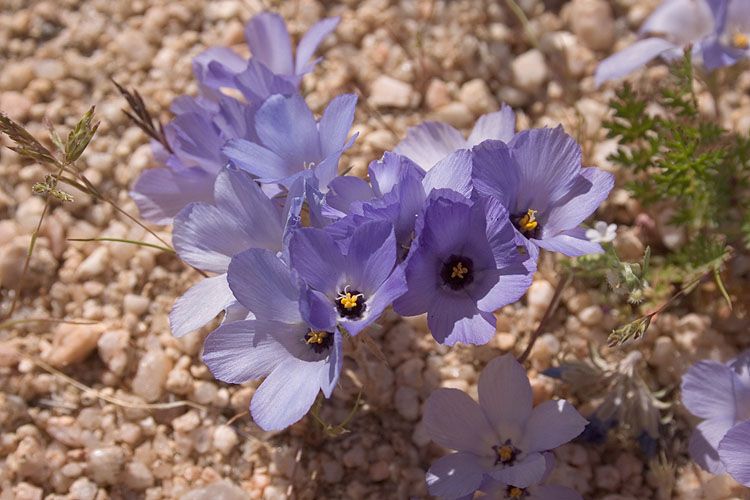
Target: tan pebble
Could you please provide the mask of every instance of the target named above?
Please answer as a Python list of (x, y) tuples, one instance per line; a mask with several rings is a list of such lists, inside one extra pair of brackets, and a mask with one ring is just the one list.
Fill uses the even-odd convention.
[(56, 367), (63, 367), (83, 361), (96, 347), (97, 343), (105, 328), (103, 324), (85, 325), (61, 324), (56, 327), (53, 339), (52, 347), (46, 357), (47, 362)]
[(615, 41), (615, 25), (611, 8), (608, 2), (604, 0), (574, 0), (570, 5), (570, 22), (573, 33), (590, 49), (600, 51), (609, 49)]
[(528, 93), (535, 93), (547, 79), (548, 75), (547, 65), (543, 53), (537, 49), (532, 49), (518, 56), (511, 64), (511, 68), (515, 84), (522, 90)]
[(449, 87), (442, 80), (436, 79), (432, 79), (428, 86), (425, 97), (425, 101), (428, 109), (433, 111), (451, 102), (451, 96)]
[(474, 115), (464, 102), (451, 102), (439, 108), (430, 115), (430, 119), (447, 123), (456, 128), (467, 128), (474, 124)]
[(108, 447), (96, 448), (88, 452), (87, 468), (89, 477), (99, 484), (104, 485), (112, 485), (116, 483), (125, 459), (125, 453), (121, 448), (114, 446)]
[(229, 455), (237, 445), (239, 441), (236, 431), (230, 426), (223, 425), (215, 427), (213, 435), (213, 444), (214, 448), (224, 455)]
[(402, 386), (397, 388), (394, 394), (394, 404), (398, 413), (404, 418), (412, 421), (418, 419), (420, 406), (418, 393), (415, 389), (411, 387)]
[(189, 432), (197, 428), (200, 424), (200, 418), (198, 414), (195, 410), (191, 410), (177, 418), (172, 421), (172, 426), (176, 432), (185, 433)]
[(532, 283), (527, 293), (527, 302), (531, 313), (536, 319), (540, 319), (546, 310), (554, 295), (554, 287), (548, 282), (544, 280), (537, 280)]
[(596, 305), (592, 305), (585, 308), (578, 314), (578, 317), (583, 324), (591, 327), (599, 325), (602, 321), (604, 317), (603, 311), (600, 306)]
[(596, 468), (594, 472), (596, 486), (606, 491), (615, 491), (620, 487), (621, 478), (619, 470), (615, 467), (611, 465), (603, 465)]
[(369, 472), (369, 476), (371, 480), (377, 482), (384, 481), (390, 477), (390, 471), (389, 464), (384, 461), (378, 461), (370, 466)]
[(171, 361), (161, 349), (155, 349), (147, 352), (140, 360), (137, 371), (132, 383), (133, 391), (136, 395), (148, 402), (152, 402), (157, 400), (161, 397), (168, 374), (171, 369)]
[(152, 472), (146, 465), (139, 461), (134, 461), (127, 464), (124, 469), (122, 476), (122, 483), (128, 488), (137, 491), (142, 491), (153, 486), (155, 481)]
[(123, 300), (123, 308), (125, 312), (129, 312), (137, 316), (140, 316), (146, 312), (151, 302), (149, 298), (143, 296), (132, 294), (126, 294)]
[(13, 487), (12, 494), (12, 498), (16, 500), (42, 500), (43, 492), (42, 488), (37, 487), (25, 482), (21, 482)]
[(126, 350), (130, 340), (130, 334), (127, 330), (121, 329), (119, 330), (111, 330), (102, 334), (97, 343), (98, 352), (99, 356), (111, 371), (116, 374), (122, 374), (127, 364), (128, 358)]
[(475, 115), (479, 115), (496, 111), (498, 107), (494, 97), (486, 83), (483, 79), (478, 78), (469, 81), (463, 84), (459, 92), (459, 98)]
[(16, 91), (8, 91), (0, 93), (0, 110), (13, 120), (17, 122), (23, 122), (27, 120), (32, 105), (32, 101), (21, 93)]
[(369, 101), (372, 106), (379, 107), (410, 108), (415, 97), (414, 90), (410, 84), (385, 75), (381, 75), (371, 84)]

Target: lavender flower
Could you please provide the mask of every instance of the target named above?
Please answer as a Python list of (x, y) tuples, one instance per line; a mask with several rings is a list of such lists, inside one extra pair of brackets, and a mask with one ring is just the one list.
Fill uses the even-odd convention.
[(313, 228), (302, 228), (292, 235), (289, 249), (292, 266), (310, 288), (302, 301), (302, 314), (309, 323), (317, 328), (325, 328), (327, 324), (336, 323), (347, 330), (349, 334), (355, 335), (374, 321), (406, 288), (403, 271), (400, 267), (395, 267), (397, 250), (392, 225), (384, 221), (372, 221), (360, 225), (347, 241), (337, 241), (325, 230)]
[(416, 163), (425, 170), (429, 170), (442, 159), (459, 149), (470, 149), (474, 146), (488, 139), (500, 140), (507, 143), (512, 139), (515, 129), (515, 114), (509, 106), (503, 105), (500, 111), (483, 115), (477, 121), (468, 139), (464, 138), (463, 134), (448, 124), (440, 122), (426, 122), (412, 128), (407, 132), (407, 136), (395, 147), (393, 152), (407, 157)]
[[(595, 75), (596, 85), (625, 76), (659, 56), (669, 60), (679, 58), (685, 48), (690, 47), (695, 58), (703, 58), (707, 68), (717, 67), (716, 56), (710, 51), (706, 53), (708, 47), (715, 44), (715, 33), (718, 23), (716, 17), (721, 11), (720, 5), (728, 0), (665, 0), (644, 23), (640, 30), (641, 39), (632, 45), (602, 61), (597, 68)], [(746, 0), (733, 0), (740, 5)]]
[(248, 61), (229, 48), (210, 48), (196, 57), (193, 63), (194, 72), (204, 90), (216, 92), (223, 87), (240, 89), (250, 101), (262, 100), (273, 94), (280, 93), (289, 94), (297, 91), (303, 76), (313, 70), (319, 60), (311, 60), (315, 51), (324, 38), (334, 30), (340, 20), (338, 17), (325, 19), (313, 25), (299, 43), (294, 58), (290, 37), (283, 19), (279, 14), (264, 12), (253, 17), (245, 27), (245, 38), (253, 56)]
[[(414, 236), (416, 220), (422, 212), (429, 193), (437, 189), (449, 189), (469, 198), (472, 192), (471, 175), (471, 153), (467, 150), (457, 150), (441, 160), (427, 173), (406, 157), (392, 153), (386, 153), (381, 160), (372, 162), (369, 166), (369, 175), (373, 187), (368, 186), (364, 181), (343, 183), (340, 179), (351, 179), (351, 177), (341, 177), (334, 180), (331, 185), (334, 192), (326, 195), (326, 202), (329, 208), (334, 210), (338, 207), (340, 215), (351, 214), (333, 225), (331, 229), (347, 235), (366, 220), (384, 220), (393, 224), (399, 251), (399, 261), (407, 254)], [(340, 194), (349, 192), (348, 196)]]
[(428, 433), (437, 444), (457, 451), (434, 462), (426, 475), (430, 494), (447, 498), (458, 498), (470, 495), (482, 487), (491, 486), (495, 481), (523, 490), (538, 484), (544, 479), (548, 469), (545, 453), (571, 440), (583, 431), (586, 421), (570, 404), (563, 400), (547, 401), (532, 409), (532, 391), (524, 368), (509, 354), (491, 360), (482, 373), (478, 385), (479, 400), (478, 404), (465, 393), (455, 389), (438, 389), (431, 394), (425, 405), (424, 422)]
[(140, 175), (130, 194), (136, 203), (143, 218), (157, 224), (168, 224), (179, 211), (191, 202), (213, 202), (214, 179), (229, 160), (220, 151), (227, 140), (235, 137), (255, 138), (254, 119), (256, 107), (249, 106), (229, 97), (222, 96), (216, 101), (182, 96), (173, 103), (172, 109), (176, 114), (175, 119), (165, 126), (165, 134), (173, 152), (169, 152), (160, 143), (152, 142), (155, 157), (163, 166), (146, 170)]
[(486, 476), (478, 490), (485, 494), (485, 496), (501, 499), (518, 500), (582, 500), (581, 495), (576, 491), (566, 487), (552, 484), (547, 484), (548, 477), (554, 469), (555, 465), (555, 459), (553, 453), (548, 452), (543, 454), (546, 462), (546, 469), (540, 484), (536, 484), (523, 488), (506, 484)]
[(399, 314), (410, 316), (427, 313), (428, 324), (433, 336), (438, 342), (450, 345), (460, 342), (483, 345), (494, 336), (496, 320), (493, 311), (519, 299), (530, 285), (532, 274), (523, 263), (529, 258), (519, 252), (514, 230), (509, 220), (507, 211), (497, 200), (486, 198), (472, 201), (451, 190), (437, 190), (432, 192), (422, 217), (419, 221), (414, 248), (407, 259), (405, 268), (408, 291), (394, 303), (394, 308)]
[(747, 58), (750, 53), (750, 4), (745, 0), (712, 0), (710, 4), (716, 19), (714, 32), (705, 43), (703, 47), (703, 60), (705, 68), (712, 69), (735, 64), (741, 59)]
[(257, 142), (240, 138), (229, 140), (222, 150), (233, 163), (257, 177), (260, 183), (279, 183), (289, 188), (299, 177), (315, 176), (318, 180), (322, 191), (326, 190), (329, 183), (338, 174), (338, 165), (341, 154), (353, 144), (356, 134), (347, 140), (348, 133), (352, 125), (356, 103), (356, 95), (347, 94), (338, 96), (330, 102), (318, 123), (302, 97), (296, 94), (289, 96), (275, 95), (267, 99), (259, 108), (255, 117), (255, 127), (258, 137)]
[(601, 246), (589, 240), (580, 224), (591, 215), (607, 196), (614, 184), (614, 175), (596, 168), (581, 168), (581, 147), (560, 127), (553, 129), (531, 129), (518, 133), (510, 143), (510, 156), (506, 152), (505, 145), (497, 141), (486, 141), (473, 149), (474, 161), (473, 183), (478, 193), (495, 197), (506, 207), (518, 234), (531, 243), (532, 253), (537, 254), (536, 247), (573, 256), (603, 252)]
[(342, 340), (333, 323), (314, 327), (301, 319), (299, 299), (303, 292), (294, 273), (271, 251), (259, 249), (251, 249), (236, 255), (230, 262), (228, 279), (232, 291), (242, 305), (252, 312), (256, 319), (232, 322), (221, 326), (206, 338), (202, 358), (215, 378), (230, 383), (241, 383), (251, 380), (266, 377), (253, 396), (250, 411), (256, 423), (266, 431), (280, 430), (300, 420), (309, 410), (321, 390), (329, 398), (339, 378), (342, 364)]
[(697, 426), (691, 437), (689, 451), (693, 460), (705, 469), (715, 474), (721, 474), (727, 472), (744, 485), (750, 486), (750, 410), (750, 351), (747, 351), (736, 359), (724, 364), (713, 361), (701, 361), (692, 366), (683, 377), (682, 386), (682, 402), (692, 414), (705, 420)]
[(216, 274), (197, 283), (176, 301), (170, 314), (170, 324), (174, 335), (180, 337), (206, 324), (222, 311), (236, 305), (236, 300), (227, 283), (226, 273), (232, 256), (250, 248), (261, 248), (277, 251), (281, 249), (283, 230), (280, 212), (248, 174), (228, 166), (218, 175), (214, 188), (215, 204), (193, 203), (184, 208), (174, 219), (173, 243), (178, 254), (183, 261), (198, 269)]

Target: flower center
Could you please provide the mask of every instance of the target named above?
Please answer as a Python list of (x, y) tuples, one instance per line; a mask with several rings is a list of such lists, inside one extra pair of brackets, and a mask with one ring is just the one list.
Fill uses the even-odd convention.
[(443, 283), (452, 289), (457, 290), (462, 289), (473, 281), (473, 261), (467, 257), (455, 255), (451, 255), (448, 260), (443, 263), (440, 274)]
[(366, 308), (365, 299), (363, 294), (355, 290), (351, 291), (345, 288), (344, 291), (340, 292), (336, 299), (336, 306), (340, 316), (351, 319), (360, 319)]
[(501, 464), (506, 465), (513, 465), (519, 452), (519, 450), (513, 446), (508, 439), (504, 444), (500, 445), (493, 446), (493, 450), (495, 451), (496, 455), (496, 460), (495, 465)]
[(305, 336), (305, 341), (313, 351), (319, 354), (329, 349), (333, 342), (333, 334), (329, 332), (323, 331), (310, 330)]
[(508, 486), (506, 490), (506, 497), (513, 499), (518, 499), (526, 497), (527, 493), (526, 489), (513, 486)]
[(540, 229), (539, 222), (536, 217), (538, 211), (533, 209), (529, 209), (525, 212), (512, 217), (512, 221), (519, 231), (527, 237), (536, 237)]
[(750, 46), (750, 38), (747, 34), (738, 32), (733, 34), (731, 39), (731, 43), (734, 48), (741, 49), (748, 49)]

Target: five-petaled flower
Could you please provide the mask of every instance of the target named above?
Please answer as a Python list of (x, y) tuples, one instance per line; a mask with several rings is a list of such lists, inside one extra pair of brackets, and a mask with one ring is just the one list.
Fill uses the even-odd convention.
[(529, 498), (532, 491), (542, 491), (537, 498), (555, 498), (544, 493), (546, 487), (555, 490), (561, 487), (539, 485), (545, 480), (550, 464), (546, 453), (578, 436), (584, 429), (587, 421), (565, 400), (546, 401), (532, 409), (532, 392), (524, 368), (508, 353), (492, 360), (481, 373), (478, 386), (479, 404), (459, 389), (439, 389), (432, 393), (425, 405), (424, 422), (427, 432), (436, 443), (458, 451), (443, 457), (433, 463), (427, 474), (428, 488), (431, 494), (447, 498), (461, 498), (481, 489), (502, 490), (518, 498)]
[(689, 443), (689, 452), (694, 461), (705, 469), (715, 474), (728, 473), (745, 486), (750, 486), (750, 351), (746, 351), (735, 359), (725, 364), (709, 360), (701, 361), (692, 366), (683, 377), (682, 386), (682, 402), (693, 415), (705, 419), (694, 430)]
[(298, 421), (307, 413), (321, 390), (326, 397), (330, 396), (338, 380), (342, 364), (342, 340), (333, 323), (312, 325), (304, 320), (300, 312), (300, 299), (304, 294), (304, 289), (294, 272), (271, 251), (260, 249), (250, 249), (235, 256), (229, 266), (228, 281), (232, 291), (242, 305), (252, 312), (255, 319), (226, 323), (211, 333), (206, 340), (202, 358), (216, 379), (231, 383), (241, 383), (251, 380), (266, 377), (252, 398), (250, 409), (254, 420), (264, 431), (281, 430)]
[(602, 252), (602, 246), (589, 240), (580, 224), (591, 215), (607, 196), (614, 185), (614, 175), (596, 168), (583, 168), (581, 164), (581, 148), (561, 127), (526, 130), (517, 134), (508, 146), (498, 141), (486, 141), (473, 149), (474, 157), (473, 181), (475, 190), (479, 193), (497, 198), (507, 209), (518, 234), (531, 244), (530, 248), (535, 258), (538, 254), (537, 247), (571, 256)]
[(524, 246), (521, 251), (505, 208), (496, 199), (484, 198), (473, 201), (453, 191), (442, 189), (431, 192), (424, 213), (419, 220), (414, 248), (405, 263), (408, 291), (394, 303), (394, 308), (399, 314), (410, 316), (426, 313), (430, 329), (436, 341), (449, 345), (459, 342), (481, 344), (488, 342), (495, 334), (495, 318), (493, 312), (501, 307), (519, 299), (531, 284), (531, 273), (525, 264), (530, 257)]

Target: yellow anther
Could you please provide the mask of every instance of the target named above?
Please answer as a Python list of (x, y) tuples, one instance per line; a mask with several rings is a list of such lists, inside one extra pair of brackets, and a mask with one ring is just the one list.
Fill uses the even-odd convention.
[(522, 498), (524, 491), (523, 489), (516, 487), (511, 487), (508, 491), (508, 496), (511, 498)]
[(750, 38), (747, 34), (737, 32), (732, 37), (732, 47), (739, 49), (748, 49), (750, 46)]
[(509, 462), (513, 458), (514, 450), (513, 446), (507, 445), (503, 445), (505, 446), (500, 446), (497, 450), (498, 457), (501, 462)]
[(459, 262), (453, 266), (452, 270), (451, 277), (452, 278), (464, 279), (465, 275), (470, 270), (462, 264), (464, 263)]
[(358, 303), (358, 299), (363, 295), (361, 294), (353, 295), (349, 292), (341, 294), (339, 298), (340, 303), (344, 308), (348, 309), (352, 309), (356, 307)]
[(325, 340), (328, 335), (328, 332), (322, 331), (310, 331), (306, 339), (306, 343), (311, 344), (322, 344)]
[(519, 228), (522, 231), (531, 231), (538, 227), (538, 222), (536, 219), (537, 210), (528, 209), (526, 214), (523, 215), (518, 222)]

